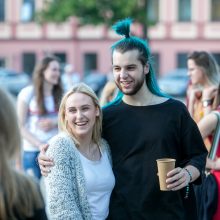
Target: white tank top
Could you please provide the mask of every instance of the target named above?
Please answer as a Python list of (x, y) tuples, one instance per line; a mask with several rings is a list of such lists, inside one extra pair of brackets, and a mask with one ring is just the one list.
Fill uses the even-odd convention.
[(109, 204), (110, 196), (115, 184), (115, 178), (113, 173), (112, 168), (110, 163), (106, 152), (103, 152), (100, 160), (98, 161), (92, 161), (83, 156), (81, 153), (79, 153), (84, 173), (86, 185), (87, 192), (87, 196), (89, 203), (93, 219), (94, 220), (103, 220), (107, 218), (109, 211)]

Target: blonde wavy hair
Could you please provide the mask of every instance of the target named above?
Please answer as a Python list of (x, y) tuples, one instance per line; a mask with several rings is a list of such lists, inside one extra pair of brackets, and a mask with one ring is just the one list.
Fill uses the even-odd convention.
[(76, 144), (77, 145), (79, 144), (75, 136), (69, 130), (68, 125), (66, 122), (65, 118), (66, 102), (69, 96), (70, 96), (75, 93), (81, 93), (91, 97), (92, 100), (96, 108), (97, 107), (98, 109), (100, 114), (96, 118), (95, 124), (93, 129), (92, 138), (92, 142), (93, 140), (96, 144), (100, 145), (101, 136), (102, 128), (102, 113), (98, 98), (94, 91), (87, 85), (84, 83), (81, 83), (74, 85), (64, 96), (61, 101), (61, 102), (58, 115), (58, 124), (59, 130), (65, 132), (71, 136)]
[(43, 208), (44, 206), (43, 200), (41, 196), (37, 187), (37, 184), (28, 177), (23, 174), (17, 172), (12, 165), (15, 159), (20, 152), (21, 148), (21, 137), (16, 114), (15, 107), (14, 103), (15, 103), (7, 92), (1, 89), (0, 90), (0, 101), (1, 105), (0, 112), (0, 174), (0, 219), (5, 219), (16, 220), (17, 218), (21, 219), (25, 219), (33, 216), (35, 210)]

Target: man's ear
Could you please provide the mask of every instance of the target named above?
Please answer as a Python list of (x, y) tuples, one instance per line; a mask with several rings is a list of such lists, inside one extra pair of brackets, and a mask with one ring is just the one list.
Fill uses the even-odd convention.
[(149, 73), (150, 66), (148, 62), (144, 65), (144, 71), (145, 75)]

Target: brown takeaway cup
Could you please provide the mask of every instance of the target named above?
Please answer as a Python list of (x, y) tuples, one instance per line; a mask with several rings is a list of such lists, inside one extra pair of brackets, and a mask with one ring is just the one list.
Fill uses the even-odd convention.
[(163, 158), (161, 159), (157, 159), (156, 162), (157, 160), (158, 173), (160, 186), (160, 190), (163, 191), (168, 191), (166, 181), (167, 177), (167, 173), (175, 168), (175, 161), (176, 161), (175, 159), (167, 158)]

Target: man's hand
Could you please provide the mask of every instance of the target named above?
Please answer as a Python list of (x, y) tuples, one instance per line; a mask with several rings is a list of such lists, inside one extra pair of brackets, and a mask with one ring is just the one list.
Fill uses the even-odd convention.
[(45, 145), (40, 146), (40, 152), (38, 156), (38, 161), (41, 172), (42, 175), (46, 177), (50, 171), (50, 169), (53, 165), (54, 167), (54, 162), (52, 158), (49, 158), (49, 157), (45, 155), (47, 149), (49, 145), (47, 144), (43, 144)]
[(179, 190), (185, 187), (191, 182), (195, 181), (200, 175), (200, 174), (199, 170), (195, 167), (191, 165), (189, 165), (183, 168), (178, 167), (173, 169), (172, 171), (168, 172), (167, 177), (166, 183), (168, 184), (167, 188), (173, 191)]
[(179, 167), (176, 168), (172, 170), (173, 171), (168, 172), (167, 177), (168, 177), (166, 181), (167, 185), (167, 188), (173, 191), (175, 191), (183, 188), (187, 186), (190, 181), (189, 177), (186, 171), (183, 169)]

